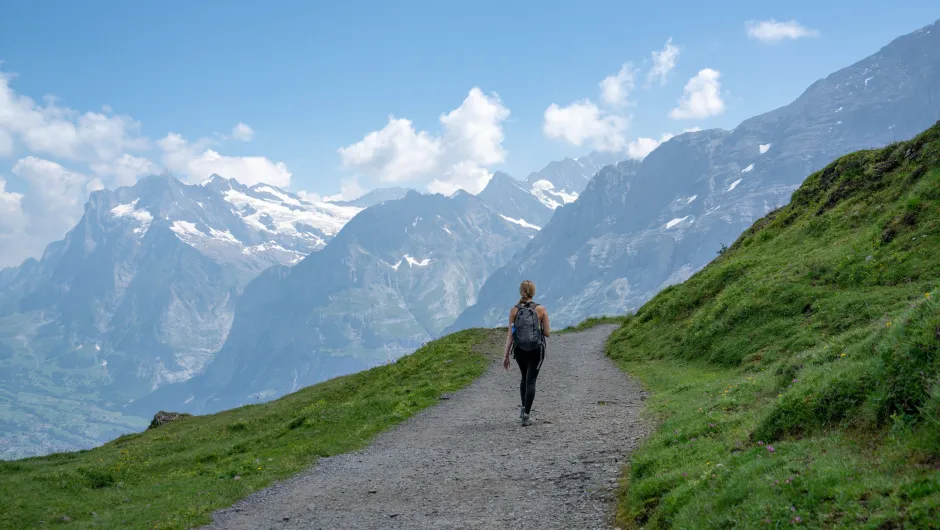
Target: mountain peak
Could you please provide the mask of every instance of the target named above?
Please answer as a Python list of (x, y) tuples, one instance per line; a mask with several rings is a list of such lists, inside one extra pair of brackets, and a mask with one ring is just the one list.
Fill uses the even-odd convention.
[(332, 201), (327, 201), (342, 206), (354, 206), (364, 208), (376, 205), (389, 200), (397, 200), (403, 198), (409, 190), (401, 187), (388, 187), (386, 188), (378, 188), (370, 191), (355, 199), (342, 201), (338, 200)]
[(501, 171), (496, 171), (492, 176), (484, 189), (479, 193), (484, 194), (492, 193), (493, 191), (506, 189), (509, 186), (523, 188), (522, 183), (513, 177), (506, 173)]
[(237, 180), (224, 177), (214, 173), (200, 183), (201, 186), (223, 192), (231, 189), (235, 189), (241, 186)]

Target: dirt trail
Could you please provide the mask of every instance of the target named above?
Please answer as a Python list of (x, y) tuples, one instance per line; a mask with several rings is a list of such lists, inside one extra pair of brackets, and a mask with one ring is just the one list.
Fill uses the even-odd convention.
[(604, 326), (573, 334), (551, 336), (532, 411), (533, 425), (523, 428), (517, 421), (519, 369), (514, 364), (508, 373), (495, 361), (486, 374), (462, 391), (379, 436), (373, 444), (361, 451), (322, 459), (311, 469), (216, 513), (211, 529), (454, 529), (458, 528), (569, 529), (610, 528), (615, 485), (626, 456), (648, 430), (638, 418), (642, 389), (603, 355), (604, 342), (614, 327)]

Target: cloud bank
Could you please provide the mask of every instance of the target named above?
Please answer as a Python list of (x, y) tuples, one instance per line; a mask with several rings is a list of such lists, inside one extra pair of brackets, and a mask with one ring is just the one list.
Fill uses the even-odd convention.
[(820, 36), (817, 30), (808, 28), (793, 20), (783, 22), (779, 22), (773, 19), (768, 20), (760, 21), (751, 20), (745, 23), (746, 32), (749, 37), (767, 44), (773, 44), (787, 39), (792, 40), (803, 38)]
[[(191, 182), (200, 182), (212, 173), (236, 178), (246, 184), (263, 182), (286, 187), (290, 182), (291, 174), (284, 163), (272, 161), (262, 156), (228, 156), (219, 152), (227, 138), (219, 140), (201, 139), (191, 143), (174, 131), (155, 142), (143, 134), (141, 123), (126, 115), (116, 114), (106, 105), (99, 111), (83, 112), (64, 106), (55, 97), (47, 96), (40, 102), (14, 91), (15, 74), (0, 71), (0, 159), (10, 159), (11, 175), (0, 175), (0, 267), (16, 265), (29, 256), (38, 257), (48, 243), (64, 236), (80, 217), (89, 192), (99, 189), (133, 185), (140, 177), (168, 170)], [(231, 139), (248, 143), (256, 133), (248, 124), (239, 123), (231, 130)]]
[[(478, 87), (473, 87), (459, 107), (440, 115), (441, 132), (418, 131), (411, 120), (390, 116), (384, 128), (366, 134), (360, 141), (338, 148), (343, 167), (355, 175), (376, 184), (405, 183), (426, 187), (429, 191), (450, 194), (459, 189), (474, 193), (482, 191), (492, 174), (487, 167), (504, 162), (507, 154), (503, 145), (504, 133), (502, 124), (511, 114), (496, 93), (486, 94)], [(356, 180), (356, 189), (362, 189)]]

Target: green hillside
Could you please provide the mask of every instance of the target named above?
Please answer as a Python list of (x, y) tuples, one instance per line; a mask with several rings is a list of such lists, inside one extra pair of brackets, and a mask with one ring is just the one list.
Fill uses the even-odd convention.
[(660, 426), (633, 456), (623, 483), (618, 516), (624, 527), (665, 528), (778, 528), (791, 525), (822, 528), (940, 528), (940, 303), (936, 289), (940, 283), (940, 127), (939, 123), (911, 141), (845, 156), (808, 178), (787, 205), (761, 219), (709, 265), (683, 284), (667, 288), (623, 323), (608, 342), (608, 354), (653, 390), (648, 409)]
[[(608, 343), (608, 354), (653, 391), (646, 408), (659, 428), (630, 458), (619, 500), (618, 517), (623, 527), (664, 528), (937, 528), (940, 517), (940, 300), (940, 123), (913, 140), (844, 157), (807, 179), (788, 205), (761, 219), (712, 263), (683, 284), (667, 288), (631, 317), (594, 319), (575, 329), (608, 322), (623, 322)], [(377, 434), (480, 376), (502, 346), (502, 330), (469, 330), (442, 338), (391, 365), (328, 381), (266, 404), (244, 407), (209, 416), (189, 417), (85, 451), (0, 463), (0, 528), (16, 528), (64, 524), (78, 528), (187, 528), (208, 521), (211, 512), (307, 467), (319, 457), (360, 449)]]
[(248, 406), (209, 416), (189, 417), (137, 434), (127, 435), (96, 449), (14, 461), (0, 461), (0, 528), (33, 528), (67, 523), (70, 528), (187, 528), (209, 521), (210, 513), (307, 467), (319, 457), (348, 452), (365, 446), (376, 434), (437, 402), (442, 393), (457, 391), (482, 374), (495, 355), (501, 351), (504, 330), (468, 330), (437, 340), (395, 363), (315, 385), (266, 404)]

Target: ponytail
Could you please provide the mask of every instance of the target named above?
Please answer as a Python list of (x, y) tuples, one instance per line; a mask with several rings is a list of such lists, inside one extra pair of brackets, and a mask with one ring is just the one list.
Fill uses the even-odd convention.
[(520, 294), (520, 299), (519, 304), (525, 304), (530, 302), (533, 300), (536, 290), (535, 285), (531, 280), (526, 280), (521, 283), (519, 290)]

